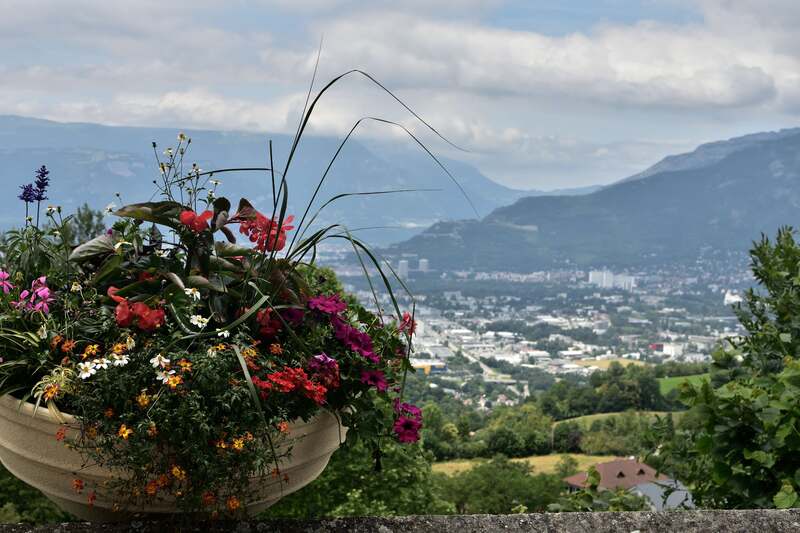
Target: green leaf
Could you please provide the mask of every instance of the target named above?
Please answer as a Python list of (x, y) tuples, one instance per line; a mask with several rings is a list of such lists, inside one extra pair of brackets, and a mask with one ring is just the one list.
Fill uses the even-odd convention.
[(790, 333), (781, 333), (779, 336), (781, 342), (786, 343), (791, 343), (792, 339), (792, 337)]
[(751, 452), (749, 450), (745, 450), (744, 453), (745, 458), (753, 460), (763, 465), (768, 468), (771, 468), (775, 463), (775, 456), (762, 450)]
[(794, 507), (798, 501), (798, 496), (794, 488), (789, 481), (785, 481), (780, 491), (774, 495), (773, 500), (776, 507), (780, 509), (786, 509)]
[(113, 236), (104, 233), (80, 245), (73, 250), (69, 257), (70, 261), (80, 262), (102, 255), (106, 255), (115, 252)]
[(149, 202), (126, 205), (113, 213), (117, 216), (147, 221), (175, 228), (179, 227), (179, 215), (186, 208), (177, 202), (169, 201), (162, 201), (160, 202)]

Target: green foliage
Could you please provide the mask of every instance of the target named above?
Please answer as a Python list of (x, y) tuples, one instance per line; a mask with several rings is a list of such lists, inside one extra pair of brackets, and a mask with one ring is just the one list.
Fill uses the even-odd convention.
[(0, 465), (0, 517), (0, 523), (9, 524), (21, 522), (37, 524), (64, 522), (70, 520), (69, 516), (61, 511), (38, 491), (22, 482), (13, 476), (4, 468)]
[(506, 514), (514, 512), (520, 505), (531, 512), (545, 510), (549, 504), (554, 502), (563, 486), (558, 476), (541, 474), (533, 475), (528, 464), (509, 461), (505, 456), (497, 456), (490, 460), (481, 463), (469, 470), (443, 480), (443, 491), (454, 504), (458, 513), (463, 514), (485, 513), (492, 514)]
[(781, 229), (774, 243), (764, 236), (751, 250), (753, 274), (762, 287), (748, 291), (744, 304), (737, 307), (737, 314), (748, 335), (733, 342), (731, 347), (715, 352), (711, 382), (682, 386), (682, 398), (691, 408), (686, 425), (675, 429), (672, 438), (664, 427), (664, 445), (655, 456), (663, 471), (675, 473), (690, 489), (696, 502), (705, 507), (741, 508), (795, 507), (799, 505), (797, 491), (800, 487), (800, 435), (797, 428), (800, 413), (800, 341), (800, 250), (790, 229)]
[(374, 452), (361, 443), (343, 448), (335, 453), (328, 466), (318, 479), (297, 492), (281, 500), (265, 513), (264, 517), (308, 518), (375, 515), (446, 514), (454, 511), (435, 479), (426, 456), (418, 445), (403, 446), (387, 441), (381, 449), (380, 468), (376, 467)]
[(621, 488), (613, 490), (599, 488), (600, 474), (593, 466), (588, 471), (587, 486), (574, 492), (562, 496), (557, 503), (549, 505), (548, 510), (554, 512), (605, 512), (638, 511), (650, 509), (648, 500), (644, 497)]

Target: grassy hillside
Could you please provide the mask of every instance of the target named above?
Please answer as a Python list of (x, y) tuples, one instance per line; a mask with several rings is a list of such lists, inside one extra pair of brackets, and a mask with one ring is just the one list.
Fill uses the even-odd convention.
[[(557, 421), (556, 425), (561, 423), (570, 422), (577, 422), (580, 426), (588, 428), (595, 420), (599, 420), (622, 415), (627, 413), (625, 412), (614, 412), (610, 413), (599, 413)], [(665, 416), (671, 413), (664, 411), (631, 411), (631, 413), (650, 417), (661, 416)], [(682, 412), (672, 412), (673, 417), (678, 417), (682, 415)]]
[[(556, 466), (563, 455), (569, 455), (578, 461), (578, 469), (582, 471), (597, 463), (607, 462), (619, 458), (614, 456), (574, 454), (550, 454), (552, 455), (534, 456), (512, 459), (512, 461), (528, 463), (533, 469), (534, 473), (551, 473), (555, 472)], [(458, 460), (435, 463), (431, 466), (434, 472), (453, 475), (470, 469), (481, 461), (486, 461), (486, 459), (472, 459), (468, 460)]]
[(659, 379), (659, 386), (661, 394), (665, 395), (685, 382), (688, 382), (694, 384), (698, 384), (709, 379), (710, 374), (706, 373), (704, 374), (700, 374), (688, 376), (682, 376), (662, 378)]
[(618, 363), (624, 367), (631, 365), (644, 366), (648, 364), (648, 363), (630, 359), (616, 358), (614, 359), (599, 360), (591, 359), (582, 359), (574, 361), (575, 364), (586, 367), (595, 366), (602, 370), (608, 369), (611, 364), (615, 362)]

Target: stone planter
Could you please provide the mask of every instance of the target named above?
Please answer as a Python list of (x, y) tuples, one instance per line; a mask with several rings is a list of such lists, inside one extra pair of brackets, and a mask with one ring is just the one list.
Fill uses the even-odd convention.
[[(34, 407), (31, 403), (20, 404), (19, 400), (7, 395), (0, 397), (0, 462), (16, 477), (39, 490), (62, 509), (79, 518), (92, 521), (115, 521), (130, 518), (133, 513), (143, 513), (155, 517), (173, 514), (179, 512), (174, 503), (167, 500), (159, 500), (143, 509), (128, 509), (114, 510), (113, 495), (98, 493), (93, 506), (88, 505), (86, 493), (78, 494), (71, 485), (77, 476), (86, 482), (87, 487), (102, 486), (103, 482), (116, 477), (110, 470), (96, 466), (84, 466), (85, 462), (81, 454), (56, 440), (56, 432), (63, 426), (46, 408), (40, 407), (34, 417)], [(291, 454), (279, 462), (281, 474), (288, 475), (288, 483), (270, 476), (254, 478), (251, 483), (253, 498), (243, 503), (250, 515), (261, 512), (285, 496), (303, 487), (318, 477), (344, 438), (347, 428), (342, 426), (335, 415), (323, 411), (307, 423), (299, 421), (290, 425), (289, 438), (277, 445), (279, 450), (291, 447)], [(67, 441), (77, 435), (78, 422), (69, 415), (65, 415)]]

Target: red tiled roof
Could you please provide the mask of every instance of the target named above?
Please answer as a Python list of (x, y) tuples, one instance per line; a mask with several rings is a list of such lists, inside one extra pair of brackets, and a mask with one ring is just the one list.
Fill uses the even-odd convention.
[[(633, 459), (621, 459), (595, 465), (601, 477), (599, 485), (600, 488), (611, 489), (621, 488), (628, 489), (633, 486), (658, 480), (662, 481), (670, 478), (662, 474), (657, 475), (654, 469)], [(575, 488), (585, 488), (588, 472), (582, 472), (563, 479), (565, 483)]]

